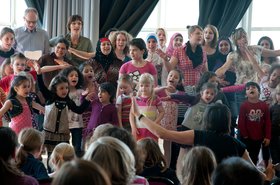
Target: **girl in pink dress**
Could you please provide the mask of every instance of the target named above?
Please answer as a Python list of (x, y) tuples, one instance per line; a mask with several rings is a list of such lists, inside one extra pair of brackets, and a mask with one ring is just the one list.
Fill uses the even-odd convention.
[[(160, 98), (164, 98), (168, 97), (171, 93), (174, 94), (184, 94), (184, 89), (182, 85), (182, 76), (179, 70), (175, 69), (174, 69), (169, 72), (167, 79), (167, 86), (163, 86), (156, 89), (155, 88), (156, 93)], [(162, 127), (163, 127), (169, 130), (176, 130), (177, 125), (178, 111), (178, 105), (179, 101), (169, 99), (171, 100), (163, 101), (162, 100), (162, 105), (164, 109), (164, 116), (160, 123)], [(164, 140), (163, 143), (164, 154), (167, 164), (167, 166), (169, 166), (171, 158), (171, 141), (167, 140)]]
[[(152, 120), (159, 124), (162, 119), (164, 115), (164, 110), (162, 106), (162, 104), (159, 98), (155, 95), (154, 88), (154, 79), (152, 75), (147, 73), (145, 73), (140, 76), (139, 81), (139, 87), (137, 101), (141, 114), (142, 114)], [(136, 119), (130, 112), (130, 120), (132, 132), (132, 135), (138, 140), (142, 139), (143, 138), (150, 137), (157, 141), (159, 139), (149, 131), (145, 126), (145, 125), (141, 124), (138, 119)]]
[(32, 122), (31, 118), (32, 112), (32, 108), (34, 108), (42, 112), (44, 112), (44, 108), (39, 104), (33, 101), (32, 100), (31, 98), (27, 97), (30, 91), (30, 80), (25, 76), (17, 75), (19, 76), (15, 76), (14, 81), (13, 79), (8, 97), (8, 98), (1, 109), (0, 110), (0, 116), (3, 116), (7, 111), (11, 119), (10, 126), (14, 132), (15, 131), (18, 134), (21, 130), (28, 127), (32, 127)]

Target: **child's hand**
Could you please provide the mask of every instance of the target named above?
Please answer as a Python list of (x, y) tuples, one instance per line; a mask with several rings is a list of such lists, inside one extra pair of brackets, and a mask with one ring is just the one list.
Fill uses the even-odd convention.
[(89, 101), (93, 101), (94, 99), (95, 93), (93, 92), (89, 93), (88, 93), (86, 97), (84, 98)]
[(34, 64), (35, 60), (28, 59), (26, 62), (26, 66), (31, 67), (29, 68), (34, 68)]
[(84, 96), (88, 95), (89, 91), (89, 89), (87, 87), (86, 90), (82, 92), (82, 96)]
[(263, 140), (263, 142), (264, 146), (268, 146), (270, 144), (270, 140), (266, 138)]
[(273, 165), (271, 161), (270, 159), (267, 167), (264, 173), (265, 173), (266, 177), (265, 180), (270, 181), (274, 178), (275, 174), (275, 168), (274, 170)]
[(33, 67), (37, 74), (41, 74), (41, 68), (38, 62), (37, 61), (33, 61)]

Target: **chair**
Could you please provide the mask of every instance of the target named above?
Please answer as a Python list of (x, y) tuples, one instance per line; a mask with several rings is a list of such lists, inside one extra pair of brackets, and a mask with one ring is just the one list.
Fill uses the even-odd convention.
[(165, 177), (148, 177), (147, 179), (150, 185), (174, 185), (174, 182), (171, 180)]

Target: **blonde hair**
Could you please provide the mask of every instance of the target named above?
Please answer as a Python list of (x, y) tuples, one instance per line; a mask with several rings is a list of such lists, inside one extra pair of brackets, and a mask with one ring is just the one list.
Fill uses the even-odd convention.
[(67, 143), (61, 143), (57, 145), (56, 145), (50, 157), (49, 163), (52, 168), (58, 170), (56, 169), (60, 169), (61, 167), (65, 162), (73, 160), (75, 157), (75, 152), (74, 147)]
[[(139, 80), (138, 85), (143, 84), (150, 84), (152, 86), (151, 93), (151, 97), (152, 99), (154, 95), (155, 96), (154, 90), (153, 86), (154, 88), (154, 79), (152, 75), (148, 73), (143, 73), (139, 78)], [(140, 90), (138, 90), (138, 95), (142, 94), (141, 93)]]
[[(203, 31), (203, 32), (208, 28), (210, 28), (212, 31), (214, 35), (213, 39), (210, 44), (211, 48), (216, 48), (216, 46), (218, 42), (219, 37), (219, 33), (217, 29), (214, 25), (209, 24), (207, 25), (206, 25)], [(205, 39), (202, 40), (202, 45), (205, 45)]]
[(93, 161), (99, 164), (106, 172), (111, 180), (112, 185), (119, 185), (130, 184), (133, 180), (135, 176), (135, 159), (133, 154), (126, 144), (119, 140), (115, 138), (111, 137), (100, 137), (93, 143), (90, 146), (83, 158), (87, 160)]
[(199, 31), (203, 32), (203, 29), (198, 25), (193, 25), (191, 26), (187, 26), (188, 32), (188, 38), (190, 38), (191, 34), (195, 32), (196, 29), (201, 30)]
[[(231, 36), (232, 41), (235, 46), (237, 46), (237, 40), (239, 40), (244, 34), (247, 38), (247, 34), (245, 30), (241, 27), (239, 28), (234, 30)], [(237, 49), (238, 51), (238, 46)]]
[(18, 141), (20, 145), (18, 152), (17, 150), (16, 159), (16, 163), (19, 168), (25, 162), (28, 155), (28, 153), (34, 152), (36, 151), (40, 151), (44, 143), (44, 135), (39, 131), (32, 128), (26, 128), (22, 130), (21, 131), (19, 134)]

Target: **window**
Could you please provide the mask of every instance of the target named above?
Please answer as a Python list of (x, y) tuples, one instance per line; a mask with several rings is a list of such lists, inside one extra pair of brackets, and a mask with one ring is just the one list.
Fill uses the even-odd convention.
[(276, 49), (280, 49), (280, 42), (279, 38), (280, 32), (280, 22), (278, 21), (279, 13), (279, 1), (277, 0), (265, 0), (267, 1), (259, 0), (253, 0), (251, 6), (253, 7), (247, 11), (251, 11), (251, 23), (249, 33), (252, 46), (253, 45), (257, 45), (258, 40), (263, 36), (267, 36), (271, 38), (274, 44), (274, 48)]
[(145, 40), (148, 33), (155, 32), (156, 29), (160, 27), (164, 28), (167, 32), (167, 44), (169, 41), (171, 36), (176, 32), (180, 32), (184, 38), (184, 42), (188, 41), (187, 36), (187, 32), (186, 25), (196, 25), (198, 20), (199, 12), (199, 0), (160, 0), (152, 13), (140, 32), (137, 37), (143, 38)]
[[(178, 32), (182, 33), (184, 37), (184, 42), (188, 41), (187, 40), (187, 32), (186, 25), (193, 25), (197, 24), (199, 15), (199, 0), (160, 0), (149, 18), (146, 23), (137, 37), (141, 37), (145, 40), (147, 34), (151, 32), (155, 32), (156, 28), (161, 27), (165, 28), (168, 33), (167, 38), (167, 43), (174, 32)], [(278, 16), (279, 8), (278, 4), (279, 0), (254, 0), (251, 4), (243, 18), (238, 26), (238, 27), (242, 26), (247, 32), (249, 37), (250, 42), (252, 45), (256, 45), (259, 39), (263, 36), (269, 36), (273, 40), (275, 49), (280, 49), (280, 40), (278, 39), (280, 34), (280, 22), (277, 20)]]
[(24, 11), (27, 7), (27, 6), (24, 0), (4, 0), (6, 1), (1, 1), (1, 12), (2, 16), (0, 16), (0, 29), (2, 29), (4, 27), (9, 27), (14, 28), (23, 25), (23, 17)]

